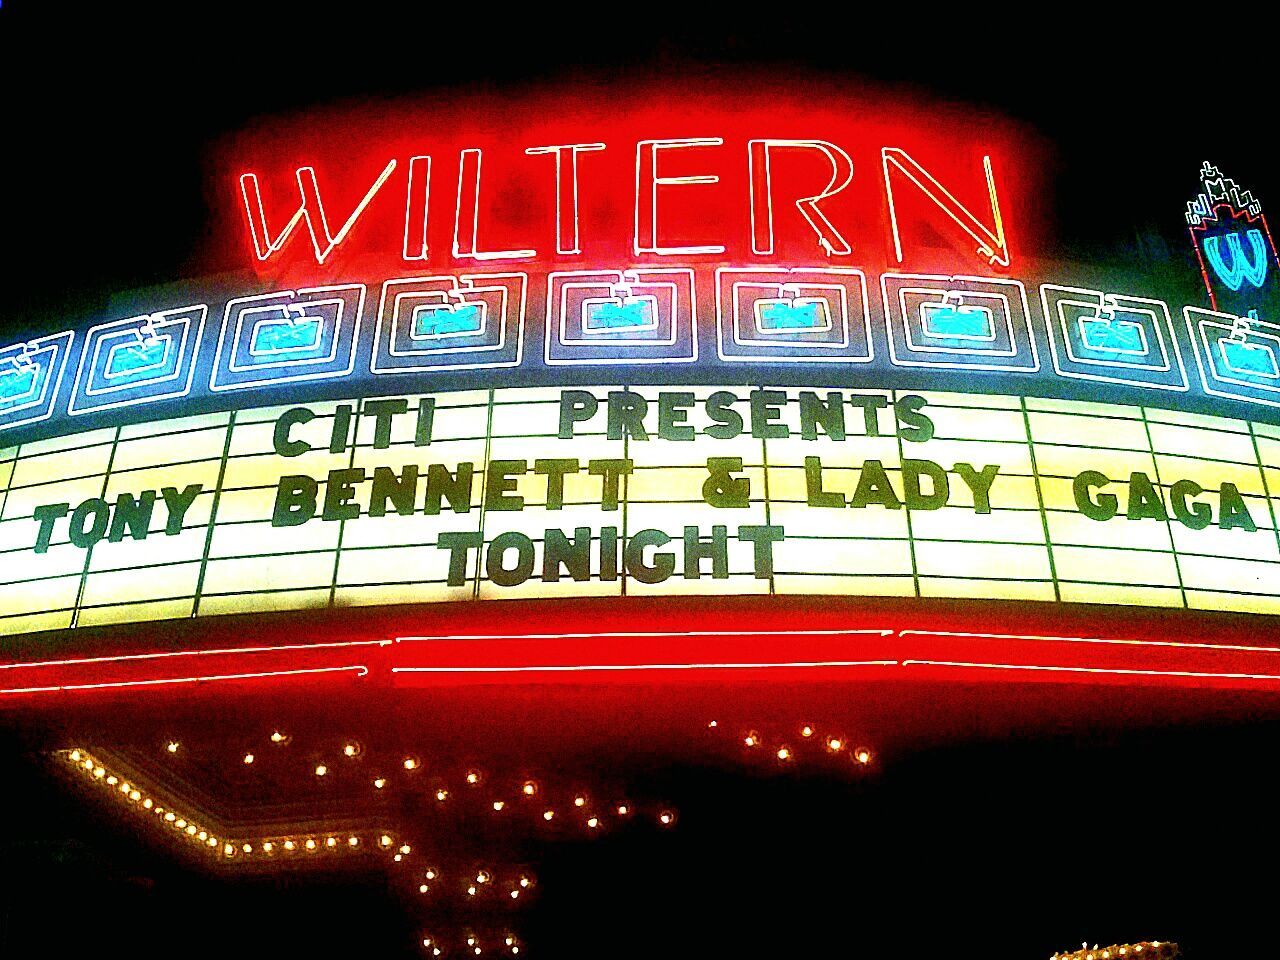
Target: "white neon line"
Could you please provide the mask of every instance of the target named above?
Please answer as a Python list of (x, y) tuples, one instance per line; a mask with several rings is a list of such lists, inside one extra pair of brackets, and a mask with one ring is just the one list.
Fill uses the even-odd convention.
[(191, 677), (79, 684), (18, 688), (0, 688), (0, 695), (68, 691), (156, 686), (200, 683), (229, 680), (260, 679), (329, 673), (355, 672), (358, 677), (368, 676), (368, 667), (363, 665), (350, 666), (313, 668), (253, 673), (214, 675)]
[(530, 666), (498, 666), (434, 667), (392, 667), (392, 673), (520, 673), (543, 672), (601, 672), (724, 669), (801, 668), (828, 667), (899, 666), (898, 660), (868, 660), (864, 661), (802, 661), (780, 662), (713, 663), (560, 665)]
[(473, 634), (429, 636), (403, 636), (395, 638), (396, 642), (447, 640), (565, 639), (590, 638), (694, 637), (804, 636), (808, 635), (819, 636), (864, 635), (890, 636), (897, 632), (891, 629), (865, 629), (837, 630), (793, 630), (771, 631), (749, 630), (723, 631), (652, 631), (531, 634)]
[(902, 661), (902, 666), (936, 666), (987, 669), (1099, 674), (1133, 675), (1140, 676), (1264, 680), (1280, 680), (1280, 675), (1186, 671), (1166, 671), (1110, 668), (1004, 664), (972, 662), (921, 660), (910, 659)]
[(10, 670), (43, 667), (175, 658), (180, 657), (303, 650), (377, 645), (386, 646), (391, 644), (392, 640), (326, 642), (309, 644), (295, 644), (265, 647), (225, 648), (203, 650), (171, 651), (146, 654), (139, 654), (0, 664), (0, 670)]
[(1072, 637), (948, 631), (902, 630), (899, 635), (905, 637), (909, 635), (956, 637), (971, 637), (987, 639), (1022, 639), (1071, 642), (1080, 643), (1149, 646), (1217, 650), (1229, 650), (1280, 654), (1280, 647), (1264, 647), (1235, 644), (1219, 644), (1199, 642), (1192, 642)]

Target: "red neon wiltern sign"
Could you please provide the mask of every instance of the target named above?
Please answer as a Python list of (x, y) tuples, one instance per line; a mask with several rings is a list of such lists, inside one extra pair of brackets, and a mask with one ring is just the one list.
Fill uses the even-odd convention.
[[(463, 119), (426, 123), (407, 113), (392, 135), (357, 140), (361, 153), (336, 155), (333, 141), (316, 140), (301, 128), (291, 149), (239, 162), (235, 180), (242, 236), (240, 244), (264, 270), (285, 263), (330, 265), (340, 258), (376, 256), (397, 262), (448, 265), (542, 260), (574, 263), (751, 258), (916, 265), (925, 251), (948, 250), (952, 266), (1006, 269), (1012, 261), (1006, 226), (1020, 171), (1007, 164), (1008, 136), (989, 132), (970, 143), (968, 125), (952, 120), (923, 137), (901, 121), (870, 123), (864, 112), (816, 113), (810, 117), (792, 107), (725, 112), (707, 108), (693, 116), (600, 114), (532, 127), (523, 111), (509, 125), (489, 119), (489, 130), (469, 137)], [(676, 126), (688, 136), (650, 136)]]

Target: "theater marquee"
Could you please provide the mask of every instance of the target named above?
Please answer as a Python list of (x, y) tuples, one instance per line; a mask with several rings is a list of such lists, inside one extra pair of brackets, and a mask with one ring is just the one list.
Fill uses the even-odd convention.
[[(1275, 612), (1280, 605), (1280, 553), (1273, 494), (1280, 490), (1280, 333), (1260, 285), (1263, 259), (1240, 259), (1251, 239), (1227, 234), (1217, 179), (1194, 211), (1218, 279), (1253, 289), (1249, 318), (1161, 300), (1141, 277), (1106, 285), (1019, 255), (1037, 236), (1026, 153), (1014, 135), (977, 116), (942, 141), (921, 117), (872, 122), (852, 101), (812, 105), (725, 101), (672, 115), (656, 105), (628, 112), (506, 109), (510, 123), (473, 132), (458, 109), (371, 119), (338, 152), (323, 123), (247, 139), (216, 182), (240, 278), (178, 284), (143, 303), (0, 348), (0, 631), (10, 633), (233, 612), (474, 599), (722, 593), (997, 598)], [(1246, 215), (1264, 226), (1259, 203), (1236, 192)]]
[(471, 599), (724, 593), (1009, 598), (1263, 611), (1280, 609), (1280, 560), (1271, 494), (1280, 482), (1280, 427), (1148, 408), (999, 395), (672, 385), (663, 387), (515, 388), (253, 408), (74, 434), (5, 451), (0, 629), (11, 632), (229, 612)]

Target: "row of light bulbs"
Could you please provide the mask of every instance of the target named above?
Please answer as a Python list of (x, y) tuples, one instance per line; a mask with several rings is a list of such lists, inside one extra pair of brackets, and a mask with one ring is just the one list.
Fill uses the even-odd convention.
[[(825, 752), (833, 756), (848, 755), (855, 764), (864, 767), (869, 766), (874, 758), (871, 750), (864, 746), (850, 748), (848, 739), (840, 734), (828, 734), (822, 737), (814, 725), (806, 723), (800, 726), (797, 731), (799, 742), (822, 742)], [(746, 730), (741, 736), (742, 745), (749, 750), (772, 751), (778, 762), (785, 765), (794, 762), (797, 758), (796, 748), (786, 741), (767, 746), (764, 738), (757, 730)], [(709, 730), (716, 731), (720, 729), (719, 721), (712, 720), (706, 725)]]
[(173, 829), (180, 835), (208, 851), (216, 851), (221, 841), (207, 830), (182, 813), (165, 807), (140, 787), (110, 770), (83, 748), (74, 748), (63, 752), (65, 759), (84, 773), (92, 782), (100, 784), (106, 789), (117, 793), (127, 802), (159, 818), (159, 822)]
[[(527, 779), (520, 784), (519, 794), (522, 799), (538, 797), (542, 791), (537, 780)], [(342, 755), (350, 760), (361, 756), (365, 750), (358, 741), (348, 740), (342, 746)], [(470, 768), (463, 778), (469, 787), (479, 786), (487, 779), (480, 769)], [(400, 763), (406, 772), (411, 773), (421, 770), (423, 765), (418, 756), (406, 755)], [(604, 821), (598, 813), (590, 813), (582, 820), (586, 829), (593, 831), (600, 829)], [(674, 825), (676, 817), (674, 810), (662, 809), (656, 816), (658, 824), (663, 827)], [(292, 738), (277, 728), (269, 737), (272, 744), (287, 745)], [(631, 816), (633, 809), (630, 804), (622, 802), (612, 808), (619, 818)], [(434, 790), (435, 801), (445, 803), (451, 795), (447, 786), (441, 785)], [(506, 800), (500, 798), (490, 801), (493, 813), (503, 813), (510, 805)], [(315, 764), (313, 772), (318, 779), (329, 775), (331, 769), (325, 762)], [(380, 791), (390, 786), (387, 777), (377, 776), (372, 781), (373, 788)], [(559, 816), (554, 808), (542, 810), (541, 818), (546, 822), (551, 822)], [(169, 740), (165, 747), (169, 753), (175, 754), (182, 748), (179, 740)], [(577, 809), (587, 806), (587, 796), (578, 793), (572, 801)], [(257, 759), (254, 753), (248, 752), (243, 755), (243, 763), (251, 766)], [(829, 748), (838, 751), (840, 747), (839, 741), (829, 741)], [(308, 839), (306, 850), (316, 850), (314, 842)], [(859, 762), (869, 762), (870, 754), (863, 750), (867, 757)], [(326, 839), (326, 847), (332, 848), (335, 844), (328, 843), (331, 837)], [(265, 846), (266, 852), (271, 852), (271, 846)]]
[(1116, 945), (1100, 948), (1096, 944), (1091, 948), (1084, 944), (1081, 949), (1069, 952), (1054, 953), (1049, 960), (1116, 960), (1120, 958), (1140, 957), (1144, 960), (1172, 960), (1180, 955), (1180, 949), (1176, 943), (1155, 941), (1130, 944)]
[[(467, 896), (473, 898), (481, 896), (499, 887), (492, 872), (481, 867), (472, 875), (467, 877), (461, 888)], [(528, 872), (520, 874), (505, 884), (506, 896), (512, 900), (517, 900), (534, 886), (534, 878)], [(419, 894), (426, 895), (431, 892), (435, 883), (441, 879), (440, 871), (429, 867), (422, 876), (422, 880), (417, 887)]]
[[(164, 806), (138, 786), (117, 775), (82, 748), (74, 748), (63, 753), (67, 760), (82, 770), (91, 780), (102, 784), (142, 810), (158, 816), (162, 822), (210, 851), (217, 851), (221, 843), (222, 857), (229, 859), (243, 856), (325, 852), (334, 853), (363, 852), (368, 841), (357, 834), (314, 836), (302, 838), (287, 837), (268, 837), (256, 843), (252, 840), (219, 839), (183, 813)], [(384, 833), (371, 840), (376, 847), (388, 852), (395, 844), (390, 834)], [(395, 854), (395, 860), (400, 860), (409, 853), (410, 847), (405, 843)], [(176, 740), (165, 745), (168, 752), (176, 753), (179, 745)]]
[[(467, 933), (463, 939), (461, 945), (465, 953), (472, 956), (482, 956), (486, 948), (479, 938), (473, 933)], [(422, 946), (428, 955), (434, 957), (442, 957), (447, 949), (444, 943), (429, 935), (422, 938)], [(502, 939), (498, 952), (504, 952), (512, 956), (518, 956), (521, 950), (519, 940), (511, 933), (507, 933)]]

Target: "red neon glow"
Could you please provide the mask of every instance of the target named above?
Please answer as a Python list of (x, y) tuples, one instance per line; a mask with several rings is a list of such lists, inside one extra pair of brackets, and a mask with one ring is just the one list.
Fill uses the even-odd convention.
[(818, 82), (790, 90), (739, 79), (676, 90), (652, 83), (578, 89), (320, 111), (251, 129), (225, 145), (213, 165), (218, 233), (228, 245), (215, 253), (219, 266), (252, 265), (273, 277), (327, 276), (353, 268), (393, 275), (412, 262), (449, 270), (479, 261), (544, 262), (556, 270), (664, 260), (831, 263), (877, 269), (905, 264), (914, 269), (1007, 268), (1013, 258), (1009, 236), (1026, 245), (1037, 184), (1029, 172), (1039, 168), (1028, 135), (988, 115), (869, 91), (854, 92)]
[(977, 673), (999, 673), (1003, 682), (1034, 681), (1247, 688), (1280, 691), (1280, 648), (1241, 643), (1190, 642), (1140, 638), (875, 627), (843, 629), (820, 626), (782, 630), (735, 629), (466, 634), (441, 631), (440, 635), (234, 647), (0, 663), (0, 697), (228, 683), (267, 685), (302, 679), (331, 682), (357, 680), (398, 688), (507, 684), (709, 683), (719, 679), (820, 680), (963, 680)]

